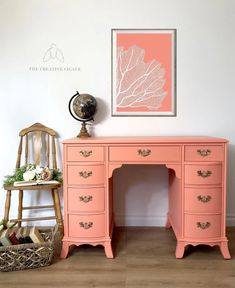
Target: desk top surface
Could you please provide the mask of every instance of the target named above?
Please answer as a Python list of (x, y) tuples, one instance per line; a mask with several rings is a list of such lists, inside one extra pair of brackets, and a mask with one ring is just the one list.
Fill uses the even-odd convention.
[(218, 143), (227, 143), (228, 141), (227, 139), (221, 138), (212, 137), (204, 136), (140, 136), (132, 137), (124, 136), (122, 137), (118, 136), (116, 137), (99, 137), (77, 138), (73, 138), (65, 140), (61, 143), (66, 144), (141, 144), (171, 144), (175, 143), (182, 144), (191, 144), (195, 143), (196, 144), (205, 143), (209, 144)]

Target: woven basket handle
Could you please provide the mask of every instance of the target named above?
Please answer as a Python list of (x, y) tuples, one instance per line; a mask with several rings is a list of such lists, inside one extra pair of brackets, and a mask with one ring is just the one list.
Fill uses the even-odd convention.
[(55, 237), (58, 231), (59, 227), (59, 226), (57, 223), (52, 230), (52, 236), (51, 241), (53, 242), (55, 239)]

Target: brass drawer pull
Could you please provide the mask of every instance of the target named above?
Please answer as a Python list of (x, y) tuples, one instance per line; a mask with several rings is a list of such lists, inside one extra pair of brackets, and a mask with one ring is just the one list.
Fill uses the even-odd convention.
[(211, 150), (209, 149), (198, 149), (197, 152), (200, 156), (205, 157), (210, 155), (211, 154)]
[(90, 195), (86, 196), (79, 196), (80, 201), (86, 203), (87, 203), (93, 200), (93, 197)]
[(204, 230), (204, 229), (208, 229), (211, 225), (210, 222), (197, 222), (197, 227)]
[(86, 151), (88, 150), (82, 150), (78, 153), (85, 158), (91, 156), (92, 154), (92, 150)]
[(209, 195), (205, 196), (207, 195), (198, 195), (197, 197), (198, 201), (203, 202), (201, 203), (206, 203), (210, 201), (211, 201), (212, 197)]
[(93, 222), (79, 222), (80, 227), (85, 229), (89, 229), (93, 226)]
[(138, 152), (138, 154), (142, 156), (143, 157), (149, 156), (151, 154), (151, 150), (149, 149), (144, 150), (146, 149), (139, 149)]
[(198, 170), (197, 173), (198, 176), (205, 178), (211, 176), (212, 172), (213, 171), (208, 170), (206, 171), (202, 170), (204, 171), (200, 170)]
[(80, 177), (87, 178), (91, 176), (92, 176), (92, 171), (80, 171), (79, 173)]

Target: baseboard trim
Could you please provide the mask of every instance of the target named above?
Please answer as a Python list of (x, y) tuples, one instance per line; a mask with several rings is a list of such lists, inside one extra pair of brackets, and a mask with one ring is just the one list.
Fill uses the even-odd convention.
[[(135, 226), (154, 227), (164, 227), (167, 219), (166, 216), (143, 217), (133, 216), (120, 216), (116, 215), (115, 220), (116, 227), (117, 226)], [(235, 226), (235, 214), (228, 214), (226, 218), (226, 226)]]
[(120, 216), (116, 215), (115, 220), (115, 224), (118, 226), (138, 226), (151, 227), (156, 226), (158, 227), (165, 226), (166, 220), (167, 219), (166, 216), (145, 217), (133, 216)]
[(226, 218), (226, 226), (235, 226), (235, 214), (228, 214)]

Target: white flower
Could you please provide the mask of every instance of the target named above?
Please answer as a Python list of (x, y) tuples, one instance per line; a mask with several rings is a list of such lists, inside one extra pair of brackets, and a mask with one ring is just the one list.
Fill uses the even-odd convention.
[(35, 169), (36, 174), (41, 174), (43, 171), (43, 167), (40, 167), (38, 164)]
[(31, 171), (30, 170), (26, 171), (23, 175), (23, 177), (25, 181), (29, 181), (34, 179), (36, 173), (34, 172), (36, 171)]

